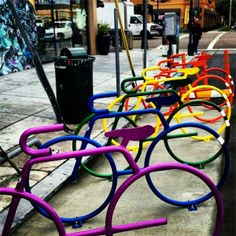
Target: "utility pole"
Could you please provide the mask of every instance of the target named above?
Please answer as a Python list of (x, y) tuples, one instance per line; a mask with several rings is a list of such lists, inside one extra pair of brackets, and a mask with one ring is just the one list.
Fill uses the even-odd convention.
[(231, 27), (232, 13), (232, 0), (230, 0), (229, 14), (229, 27)]

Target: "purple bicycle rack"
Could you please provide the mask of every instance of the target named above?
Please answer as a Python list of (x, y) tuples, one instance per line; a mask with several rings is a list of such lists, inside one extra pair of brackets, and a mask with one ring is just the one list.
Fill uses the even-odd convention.
[[(168, 224), (166, 218), (153, 219), (149, 220), (118, 225), (113, 225), (113, 214), (119, 200), (123, 194), (133, 183), (151, 172), (169, 170), (175, 169), (188, 172), (200, 178), (211, 190), (216, 202), (217, 212), (215, 223), (214, 236), (220, 236), (223, 225), (224, 211), (223, 201), (220, 194), (215, 185), (207, 175), (195, 168), (184, 164), (176, 163), (163, 163), (150, 166), (141, 169), (135, 161), (130, 153), (122, 146), (113, 146), (101, 147), (85, 150), (74, 151), (52, 154), (50, 149), (35, 150), (28, 147), (26, 141), (27, 141), (27, 137), (34, 133), (50, 132), (62, 130), (64, 129), (64, 125), (59, 124), (42, 127), (31, 128), (24, 133), (20, 140), (23, 150), (30, 155), (34, 154), (35, 157), (27, 161), (24, 166), (22, 172), (21, 177), (15, 188), (0, 188), (0, 194), (12, 196), (12, 200), (9, 206), (9, 209), (5, 224), (3, 229), (2, 236), (6, 236), (10, 235), (11, 226), (21, 197), (43, 208), (49, 215), (52, 221), (54, 222), (59, 235), (64, 236), (106, 235), (111, 236), (116, 233)], [(106, 214), (104, 227), (72, 233), (66, 233), (63, 224), (55, 210), (51, 206), (41, 199), (33, 194), (24, 191), (24, 189), (28, 174), (31, 168), (35, 164), (52, 161), (63, 160), (91, 155), (100, 155), (106, 153), (114, 153), (116, 152), (121, 153), (133, 170), (133, 174), (126, 179), (116, 191), (109, 204)], [(123, 143), (126, 143), (130, 140), (137, 140), (148, 137), (154, 130), (152, 126), (148, 125), (144, 127), (118, 130), (108, 132), (107, 135), (111, 137), (123, 137)]]

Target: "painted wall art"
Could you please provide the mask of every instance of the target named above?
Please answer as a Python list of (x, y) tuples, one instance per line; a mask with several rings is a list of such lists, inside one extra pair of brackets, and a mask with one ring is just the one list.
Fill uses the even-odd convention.
[[(10, 73), (32, 68), (33, 66), (32, 56), (27, 47), (14, 20), (10, 10), (7, 5), (6, 0), (0, 0), (0, 75), (4, 75)], [(30, 40), (35, 47), (38, 42), (35, 13), (32, 4), (27, 0), (13, 0), (19, 17), (24, 28)]]

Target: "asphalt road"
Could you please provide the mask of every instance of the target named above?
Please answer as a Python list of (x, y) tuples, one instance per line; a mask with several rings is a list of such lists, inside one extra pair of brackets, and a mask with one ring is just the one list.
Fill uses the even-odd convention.
[[(228, 179), (226, 183), (222, 189), (222, 193), (224, 201), (225, 211), (224, 229), (222, 235), (223, 236), (232, 236), (236, 235), (236, 229), (235, 225), (236, 215), (236, 197), (235, 199), (236, 193), (236, 175), (235, 171), (236, 165), (235, 157), (236, 139), (235, 132), (236, 134), (236, 125), (235, 121), (236, 117), (236, 110), (234, 106), (232, 110), (231, 123), (231, 128), (229, 145), (228, 145), (231, 158), (231, 167)], [(224, 59), (222, 54), (218, 52), (218, 53), (214, 54), (212, 58), (209, 62), (209, 67), (220, 67), (224, 63)], [(236, 56), (236, 52), (229, 54), (230, 68), (232, 78), (236, 78), (236, 68), (234, 62), (235, 64)], [(235, 103), (235, 96), (234, 98), (234, 105)]]
[[(227, 48), (232, 49), (236, 49), (236, 32), (234, 31), (230, 32), (214, 31), (209, 31), (207, 32), (203, 32), (202, 38), (201, 39), (199, 43), (199, 49), (208, 49), (208, 50), (212, 49), (216, 50), (217, 49), (222, 49)], [(183, 49), (187, 49), (187, 48), (189, 41), (189, 34), (187, 33), (181, 33), (180, 36), (179, 44), (179, 48)], [(162, 45), (162, 37), (160, 36), (148, 40), (148, 47), (150, 48), (154, 48)], [(142, 38), (138, 37), (137, 38), (133, 38), (133, 47), (136, 48), (141, 48), (141, 39)]]

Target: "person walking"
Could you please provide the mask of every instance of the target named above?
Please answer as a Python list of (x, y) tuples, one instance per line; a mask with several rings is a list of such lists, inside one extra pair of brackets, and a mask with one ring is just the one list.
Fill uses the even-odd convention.
[(198, 48), (199, 40), (200, 40), (202, 35), (202, 31), (201, 26), (197, 17), (194, 17), (193, 27), (192, 27), (193, 43), (193, 50), (194, 54), (197, 54), (198, 52)]

